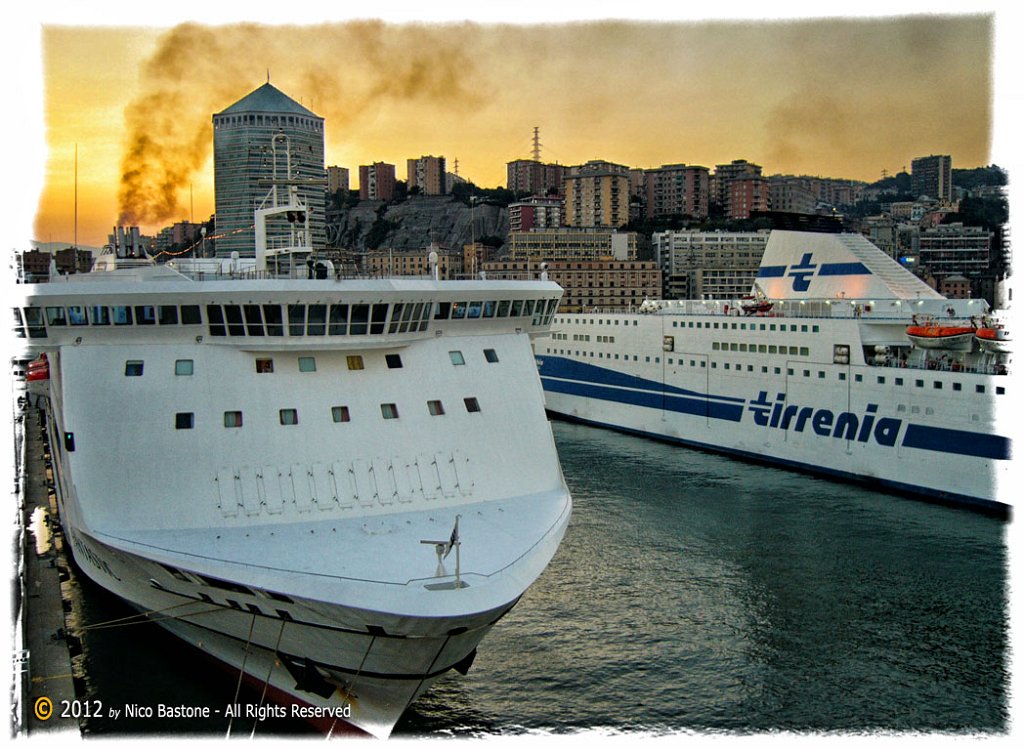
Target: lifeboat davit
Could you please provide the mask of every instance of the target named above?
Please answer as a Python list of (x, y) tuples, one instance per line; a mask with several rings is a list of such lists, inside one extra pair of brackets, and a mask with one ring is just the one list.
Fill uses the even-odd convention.
[(983, 350), (992, 353), (1005, 353), (1009, 352), (1011, 343), (1009, 333), (1003, 326), (978, 328), (975, 332), (975, 339)]
[(906, 335), (916, 347), (927, 349), (937, 349), (959, 351), (970, 351), (973, 345), (976, 329), (970, 326), (912, 325), (906, 328)]
[(49, 366), (47, 357), (44, 352), (39, 357), (28, 364), (26, 370), (26, 381), (29, 382), (49, 380)]

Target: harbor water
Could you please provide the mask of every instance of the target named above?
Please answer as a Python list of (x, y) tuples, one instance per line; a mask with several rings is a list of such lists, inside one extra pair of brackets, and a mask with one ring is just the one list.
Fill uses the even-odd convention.
[[(573, 518), (559, 553), (543, 576), (484, 641), (469, 675), (449, 674), (414, 704), (397, 726), (394, 737), (461, 737), (528, 733), (565, 734), (594, 729), (630, 733), (963, 733), (1002, 734), (1009, 731), (1009, 634), (1007, 521), (584, 426), (555, 422), (553, 427), (574, 505)], [(219, 710), (212, 718), (87, 718), (82, 725), (90, 736), (157, 735), (247, 736), (302, 735), (312, 731), (290, 720), (224, 719), (224, 706), (261, 700), (153, 624), (97, 626), (132, 614), (121, 602), (74, 574), (66, 584), (72, 603), (69, 627), (82, 646), (73, 660), (83, 698), (101, 700), (106, 707), (173, 705)], [(463, 540), (463, 560), (472, 555), (472, 540)]]

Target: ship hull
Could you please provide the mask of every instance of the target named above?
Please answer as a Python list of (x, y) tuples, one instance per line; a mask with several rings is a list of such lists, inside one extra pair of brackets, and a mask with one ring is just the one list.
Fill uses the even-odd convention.
[[(27, 384), (30, 401), (44, 409), (60, 517), (72, 556), (85, 575), (166, 629), (238, 673), (294, 716), (333, 732), (340, 722), (386, 738), (407, 706), (443, 675), (469, 669), (479, 643), (542, 573), (557, 551), (573, 506), (560, 469), (529, 341), (549, 325), (561, 290), (549, 283), (519, 284), (374, 281), (347, 286), (317, 281), (295, 285), (237, 280), (200, 288), (179, 281), (123, 282), (40, 285), (25, 303), (23, 335), (48, 358), (47, 377)], [(251, 294), (263, 301), (247, 306), (245, 325), (237, 298)], [(70, 324), (86, 308), (89, 323)]]
[[(553, 416), (830, 477), (872, 485), (946, 503), (968, 506), (1006, 516), (1011, 508), (997, 496), (1001, 473), (1007, 471), (1010, 455), (1010, 439), (941, 421), (941, 400), (927, 401), (922, 396), (899, 411), (893, 408), (891, 390), (853, 385), (879, 376), (877, 368), (814, 363), (811, 378), (749, 378), (746, 369), (709, 378), (706, 372), (690, 379), (679, 368), (651, 368), (628, 374), (619, 369), (538, 353), (548, 412)], [(928, 386), (949, 393), (958, 373), (927, 372)], [(923, 374), (887, 367), (886, 379), (921, 380)]]

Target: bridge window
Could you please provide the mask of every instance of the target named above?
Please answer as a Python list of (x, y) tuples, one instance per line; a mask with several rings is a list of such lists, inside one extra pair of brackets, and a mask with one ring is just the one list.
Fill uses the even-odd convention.
[[(158, 306), (158, 321), (160, 325), (177, 325), (179, 321), (178, 308), (173, 305)], [(183, 317), (186, 309), (192, 309), (195, 313), (195, 318), (194, 323), (199, 323), (198, 312), (198, 306), (182, 306)]]
[(325, 334), (326, 325), (327, 307), (325, 304), (313, 304), (308, 307), (307, 327), (306, 334), (321, 336)]
[(267, 335), (270, 336), (284, 336), (284, 329), (281, 306), (274, 304), (263, 304), (263, 317)]
[(46, 310), (47, 325), (51, 326), (63, 326), (67, 325), (64, 307), (47, 307)]
[(134, 309), (136, 325), (154, 325), (157, 321), (156, 310), (154, 306), (148, 305), (136, 305)]

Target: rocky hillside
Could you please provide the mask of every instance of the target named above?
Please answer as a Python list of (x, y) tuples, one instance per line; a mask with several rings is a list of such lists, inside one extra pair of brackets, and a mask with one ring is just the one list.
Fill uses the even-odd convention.
[(481, 204), (471, 207), (448, 196), (412, 196), (404, 201), (389, 206), (380, 201), (360, 201), (357, 205), (327, 211), (327, 246), (360, 251), (371, 249), (411, 250), (424, 248), (432, 242), (455, 249), (486, 238), (493, 243), (504, 242), (508, 234), (508, 215), (507, 208), (488, 204)]

